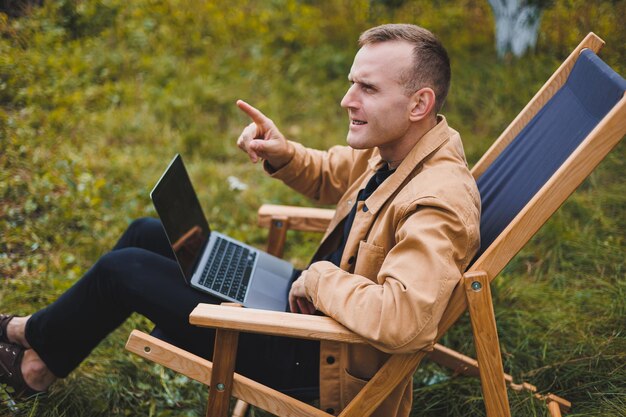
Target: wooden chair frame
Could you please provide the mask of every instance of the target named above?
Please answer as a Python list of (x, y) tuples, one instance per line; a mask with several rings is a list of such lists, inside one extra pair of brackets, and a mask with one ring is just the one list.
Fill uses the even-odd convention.
[[(468, 307), (477, 351), (477, 361), (437, 344), (432, 352), (421, 351), (414, 353), (393, 355), (338, 416), (368, 417), (399, 383), (412, 374), (425, 356), (458, 372), (480, 376), (486, 410), (489, 417), (510, 416), (506, 385), (518, 390), (538, 391), (528, 383), (515, 384), (503, 371), (489, 284), (626, 133), (626, 98), (622, 99), (587, 137), (464, 275), (462, 281), (455, 289), (439, 326), (438, 341)], [(240, 331), (346, 343), (368, 343), (329, 317), (312, 316), (201, 304), (190, 315), (190, 323), (217, 329), (213, 362), (200, 358), (141, 332), (133, 331), (128, 340), (127, 349), (210, 386), (208, 416), (223, 417), (227, 416), (231, 394), (243, 401), (280, 416), (310, 416), (329, 417), (330, 414), (234, 373), (234, 356)], [(598, 52), (605, 42), (591, 32), (563, 63), (472, 169), (473, 176), (477, 179), (565, 82), (580, 52), (585, 48)], [(263, 205), (259, 211), (259, 224), (270, 228), (268, 251), (276, 255), (282, 255), (287, 230), (322, 231), (332, 217), (333, 210)], [(546, 401), (553, 417), (559, 416), (570, 407), (569, 402), (553, 395), (536, 396)], [(244, 405), (240, 401), (235, 408), (235, 415), (243, 415)]]

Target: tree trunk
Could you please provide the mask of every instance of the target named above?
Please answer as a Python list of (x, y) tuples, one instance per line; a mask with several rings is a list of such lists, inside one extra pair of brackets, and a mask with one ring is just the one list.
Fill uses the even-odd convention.
[(506, 54), (510, 52), (517, 57), (521, 56), (530, 49), (534, 48), (536, 44), (541, 15), (541, 9), (538, 1), (531, 5), (525, 0), (488, 0), (494, 13), (496, 24), (496, 48), (498, 56), (502, 57)]

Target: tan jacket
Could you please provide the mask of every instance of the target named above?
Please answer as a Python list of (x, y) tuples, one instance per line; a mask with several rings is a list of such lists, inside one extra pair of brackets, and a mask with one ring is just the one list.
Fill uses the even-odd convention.
[[(479, 247), (480, 200), (476, 185), (468, 169), (459, 133), (448, 127), (445, 117), (439, 116), (438, 124), (420, 139), (395, 172), (365, 201), (358, 202), (356, 216), (345, 247), (339, 268), (327, 261), (316, 261), (334, 249), (342, 234), (342, 223), (355, 203), (357, 194), (383, 162), (377, 149), (357, 150), (344, 146), (336, 146), (325, 152), (309, 149), (294, 143), (296, 150), (294, 157), (286, 166), (272, 174), (294, 189), (320, 202), (337, 204), (335, 216), (331, 222), (311, 265), (304, 273), (306, 291), (316, 308), (370, 341), (371, 345), (346, 345), (323, 343), (320, 354), (320, 408), (338, 414), (383, 364), (390, 353), (413, 352), (421, 349), (432, 350), (439, 322), (452, 291)], [(408, 377), (373, 414), (380, 417), (409, 416), (412, 399), (412, 380)]]

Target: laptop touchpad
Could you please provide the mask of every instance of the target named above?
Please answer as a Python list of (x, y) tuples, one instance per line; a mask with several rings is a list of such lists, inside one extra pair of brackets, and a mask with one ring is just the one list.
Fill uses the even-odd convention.
[(252, 286), (252, 289), (263, 294), (274, 297), (284, 299), (284, 295), (289, 289), (289, 280), (286, 280), (285, 277), (274, 273), (263, 268), (260, 268), (255, 271), (255, 282)]
[(256, 269), (255, 274), (257, 278), (249, 289), (246, 301), (247, 307), (266, 309), (278, 311), (284, 311), (288, 296), (289, 286), (289, 282), (283, 277), (264, 270)]

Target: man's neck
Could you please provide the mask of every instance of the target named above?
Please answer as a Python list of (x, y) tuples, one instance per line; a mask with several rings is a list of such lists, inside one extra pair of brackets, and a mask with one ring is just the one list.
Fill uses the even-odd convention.
[(394, 145), (393, 149), (385, 148), (379, 148), (380, 154), (383, 160), (386, 162), (390, 169), (396, 169), (402, 162), (414, 147), (424, 135), (437, 125), (437, 117), (431, 117), (421, 123), (416, 123), (412, 132), (408, 132), (404, 140)]

